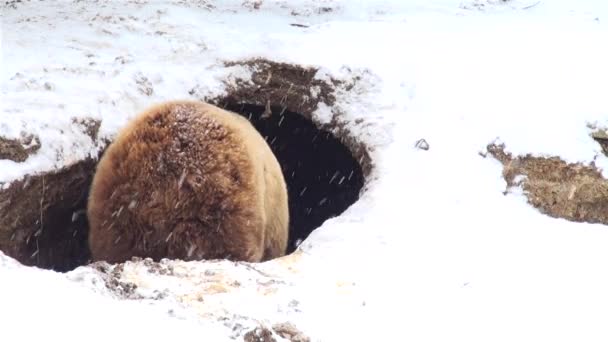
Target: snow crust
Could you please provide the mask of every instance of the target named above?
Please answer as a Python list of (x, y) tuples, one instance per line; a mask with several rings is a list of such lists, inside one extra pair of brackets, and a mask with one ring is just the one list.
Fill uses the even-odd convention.
[[(159, 275), (143, 263), (126, 263), (120, 281), (137, 285), (135, 297), (126, 300), (107, 289), (99, 272), (86, 266), (65, 274), (24, 267), (0, 253), (0, 319), (3, 335), (16, 339), (107, 340), (114, 337), (148, 340), (189, 339), (225, 341), (256, 325), (290, 321), (315, 341), (515, 341), (606, 341), (608, 314), (608, 229), (601, 225), (570, 222), (545, 216), (527, 204), (524, 195), (505, 195), (500, 163), (478, 156), (487, 144), (499, 138), (513, 154), (556, 155), (570, 162), (595, 163), (608, 175), (608, 160), (589, 136), (588, 123), (608, 127), (608, 4), (604, 1), (458, 1), (454, 0), (412, 1), (264, 1), (258, 10), (252, 1), (27, 2), (2, 8), (2, 88), (0, 136), (15, 137), (23, 131), (37, 134), (43, 147), (23, 164), (0, 160), (0, 182), (10, 182), (30, 172), (54, 169), (96, 153), (97, 143), (73, 125), (72, 118), (101, 118), (100, 139), (111, 136), (136, 112), (159, 100), (193, 97), (188, 92), (210, 97), (225, 92), (223, 81), (247, 76), (250, 71), (238, 66), (226, 68), (222, 62), (256, 57), (323, 68), (317, 77), (360, 78), (351, 91), (339, 94), (335, 105), (353, 133), (373, 149), (374, 172), (361, 199), (339, 217), (328, 220), (301, 244), (299, 253), (252, 267), (226, 262), (164, 262), (173, 268), (173, 275)], [(413, 146), (422, 137), (430, 144), (427, 152)], [(316, 113), (323, 120), (332, 119), (326, 105)]]

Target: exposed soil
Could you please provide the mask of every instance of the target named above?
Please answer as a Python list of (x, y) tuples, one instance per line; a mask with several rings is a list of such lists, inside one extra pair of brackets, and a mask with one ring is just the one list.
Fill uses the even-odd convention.
[(277, 342), (273, 335), (273, 331), (282, 338), (292, 342), (310, 342), (310, 338), (305, 335), (290, 322), (276, 323), (270, 328), (263, 326), (259, 326), (248, 332), (243, 336), (245, 342)]
[[(122, 281), (121, 276), (124, 270), (124, 264), (111, 265), (105, 262), (95, 262), (89, 265), (94, 269), (98, 271), (106, 286), (113, 294), (122, 299), (142, 299), (142, 297), (136, 293), (137, 285), (133, 283)], [(158, 263), (154, 264), (160, 267)]]
[(0, 3), (4, 6), (3, 7), (16, 9), (18, 6), (18, 5), (23, 3), (23, 1), (21, 0), (5, 0)]
[(269, 103), (275, 107), (285, 107), (291, 111), (308, 115), (317, 109), (318, 104), (322, 102), (331, 107), (335, 102), (334, 88), (338, 86), (341, 82), (337, 80), (325, 81), (314, 78), (319, 69), (275, 62), (262, 59), (251, 60), (225, 63), (227, 67), (238, 65), (247, 67), (252, 70), (251, 82), (237, 81), (237, 87), (229, 87), (229, 95), (220, 100), (230, 103), (247, 103), (265, 106)]
[(15, 139), (11, 139), (0, 137), (0, 159), (6, 159), (11, 160), (15, 162), (24, 162), (29, 156), (37, 151), (40, 147), (40, 141), (38, 137), (33, 135), (25, 135), (20, 138)]
[(292, 342), (310, 342), (310, 338), (302, 333), (301, 331), (296, 328), (296, 326), (289, 322), (274, 324), (272, 328), (279, 336)]
[(504, 166), (503, 175), (507, 183), (506, 195), (511, 187), (522, 187), (529, 203), (551, 217), (563, 218), (571, 221), (608, 224), (608, 180), (604, 179), (599, 171), (593, 164), (588, 166), (577, 163), (567, 163), (557, 157), (544, 158), (528, 155), (515, 157), (505, 151), (505, 146), (492, 144), (487, 147), (488, 153), (500, 161)]
[(88, 118), (75, 118), (71, 120), (75, 125), (79, 125), (86, 134), (90, 137), (93, 142), (97, 142), (99, 130), (101, 125), (101, 121), (96, 119)]
[(62, 271), (70, 270), (85, 263), (89, 257), (86, 242), (88, 228), (85, 209), (89, 186), (91, 182), (96, 161), (89, 159), (57, 171), (36, 175), (31, 175), (21, 180), (12, 182), (7, 189), (0, 191), (0, 250), (24, 264)]
[(596, 130), (596, 131), (592, 133), (592, 136), (595, 141), (599, 143), (602, 148), (603, 152), (607, 157), (608, 155), (608, 130)]
[(276, 342), (276, 339), (274, 338), (271, 330), (265, 327), (260, 326), (246, 333), (243, 338), (245, 342)]

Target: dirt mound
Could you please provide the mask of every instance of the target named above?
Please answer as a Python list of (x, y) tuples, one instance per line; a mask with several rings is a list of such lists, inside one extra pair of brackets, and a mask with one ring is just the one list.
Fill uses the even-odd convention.
[(543, 213), (553, 217), (566, 219), (571, 221), (608, 224), (608, 180), (604, 179), (599, 171), (593, 164), (588, 166), (578, 163), (567, 163), (557, 157), (544, 158), (529, 155), (521, 156), (514, 156), (509, 153), (505, 152), (505, 146), (492, 144), (487, 147), (487, 152), (503, 164), (503, 176), (507, 183), (506, 195), (514, 187), (521, 187), (530, 204), (537, 208)]
[(6, 159), (11, 160), (15, 162), (23, 162), (32, 154), (39, 150), (40, 146), (40, 141), (38, 137), (33, 135), (25, 135), (20, 138), (16, 139), (9, 139), (4, 137), (0, 137), (0, 159)]

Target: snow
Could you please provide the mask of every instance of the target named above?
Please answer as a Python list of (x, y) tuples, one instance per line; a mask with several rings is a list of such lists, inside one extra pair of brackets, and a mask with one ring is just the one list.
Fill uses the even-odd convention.
[[(163, 340), (175, 338), (190, 339), (202, 330), (213, 340), (228, 341), (228, 331), (209, 324), (172, 316), (168, 312), (169, 308), (160, 305), (152, 306), (141, 303), (118, 301), (87, 289), (59, 274), (49, 271), (31, 269), (26, 271), (21, 267), (8, 267), (4, 265), (0, 270), (2, 281), (0, 297), (4, 307), (0, 311), (0, 318), (3, 322), (3, 336), (13, 338), (24, 338), (29, 341), (65, 336), (69, 341), (85, 338), (94, 341), (105, 341), (118, 336), (122, 339), (138, 339)], [(2, 265), (6, 262), (6, 257), (2, 256)]]
[[(72, 124), (72, 118), (102, 118), (100, 138), (112, 136), (134, 113), (153, 102), (186, 97), (193, 88), (197, 95), (210, 97), (225, 92), (223, 80), (249, 75), (242, 66), (224, 67), (221, 62), (255, 57), (321, 67), (318, 77), (362, 77), (353, 90), (338, 94), (336, 104), (351, 131), (373, 148), (372, 158), (376, 166), (361, 199), (340, 216), (329, 220), (302, 242), (299, 253), (250, 268), (227, 262), (165, 262), (175, 268), (174, 275), (157, 275), (142, 263), (127, 263), (122, 280), (138, 284), (138, 299), (121, 299), (107, 291), (96, 271), (85, 266), (64, 275), (22, 266), (0, 253), (0, 317), (4, 335), (76, 340), (84, 337), (102, 340), (117, 336), (151, 340), (174, 338), (228, 340), (236, 323), (248, 327), (290, 321), (315, 341), (361, 340), (472, 341), (605, 341), (608, 337), (604, 322), (608, 321), (608, 229), (603, 225), (570, 222), (545, 216), (527, 204), (523, 193), (505, 195), (501, 163), (477, 154), (498, 138), (512, 154), (556, 155), (570, 162), (595, 162), (607, 176), (608, 160), (589, 136), (588, 123), (608, 127), (608, 4), (604, 1), (463, 1), (459, 0), (407, 1), (265, 1), (259, 10), (235, 0), (218, 2), (116, 2), (88, 3), (63, 1), (17, 4), (16, 9), (2, 6), (2, 111), (0, 115), (0, 136), (13, 137), (24, 131), (38, 134), (43, 147), (23, 164), (0, 160), (0, 182), (10, 182), (32, 171), (47, 171), (96, 153), (96, 143)], [(423, 138), (430, 144), (428, 152), (414, 147), (416, 141)], [(321, 105), (320, 118), (327, 121), (331, 112)], [(306, 24), (307, 28), (293, 27), (290, 23)], [(369, 124), (354, 124), (361, 117)]]

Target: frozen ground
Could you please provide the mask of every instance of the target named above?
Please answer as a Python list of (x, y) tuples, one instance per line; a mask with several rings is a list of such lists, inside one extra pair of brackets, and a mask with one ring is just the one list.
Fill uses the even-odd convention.
[[(159, 271), (142, 262), (125, 264), (121, 280), (138, 286), (135, 292), (120, 296), (104, 287), (101, 273), (84, 266), (66, 275), (25, 267), (0, 254), (0, 319), (3, 335), (17, 339), (106, 340), (110, 338), (152, 340), (183, 339), (231, 340), (260, 323), (267, 325), (290, 321), (314, 341), (605, 341), (608, 337), (608, 229), (601, 225), (570, 222), (545, 216), (527, 204), (524, 195), (503, 195), (505, 184), (498, 161), (478, 156), (487, 144), (498, 138), (515, 154), (557, 155), (568, 161), (595, 162), (608, 175), (608, 160), (589, 136), (588, 123), (608, 126), (608, 4), (604, 1), (463, 1), (459, 0), (411, 1), (259, 1), (201, 1), (181, 1), (54, 1), (2, 4), (2, 104), (0, 135), (12, 138), (25, 131), (39, 135), (42, 148), (24, 163), (0, 160), (0, 182), (7, 183), (31, 172), (44, 171), (75, 162), (96, 149), (94, 142), (71, 122), (74, 117), (102, 118), (100, 137), (111, 136), (135, 112), (155, 101), (187, 96), (194, 87), (210, 97), (224, 92), (223, 81), (240, 70), (223, 66), (222, 61), (259, 57), (284, 62), (317, 66), (330, 75), (348, 77), (345, 66), (363, 75), (357, 94), (341, 96), (337, 102), (348, 119), (364, 118), (373, 125), (359, 134), (373, 150), (376, 169), (361, 200), (341, 216), (328, 221), (305, 241), (297, 254), (251, 267), (224, 262), (202, 263), (165, 262)], [(413, 147), (422, 137), (431, 145), (427, 152)]]

